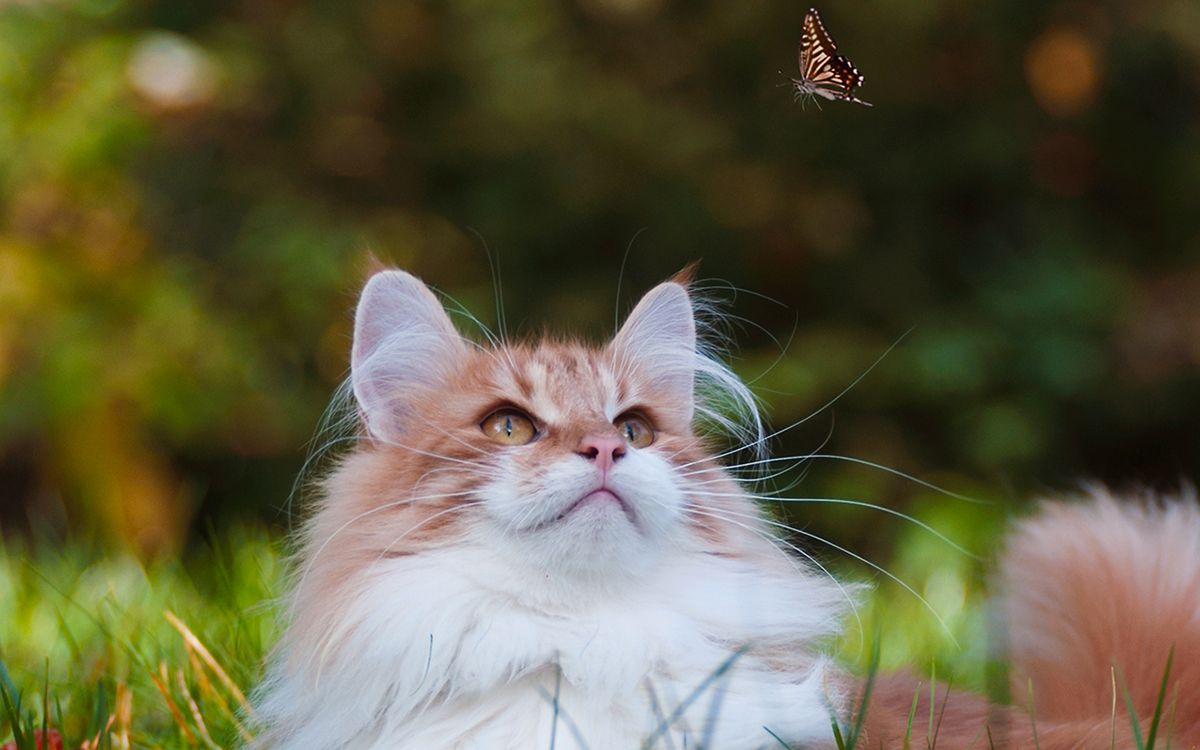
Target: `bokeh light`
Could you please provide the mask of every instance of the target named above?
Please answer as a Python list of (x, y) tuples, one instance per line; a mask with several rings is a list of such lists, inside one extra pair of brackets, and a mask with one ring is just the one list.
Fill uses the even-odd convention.
[(1069, 117), (1080, 113), (1090, 106), (1096, 98), (1101, 80), (1101, 65), (1095, 43), (1080, 31), (1068, 28), (1052, 28), (1044, 32), (1031, 42), (1025, 56), (1026, 75), (1030, 87), (1039, 104), (1049, 113), (1057, 117)]

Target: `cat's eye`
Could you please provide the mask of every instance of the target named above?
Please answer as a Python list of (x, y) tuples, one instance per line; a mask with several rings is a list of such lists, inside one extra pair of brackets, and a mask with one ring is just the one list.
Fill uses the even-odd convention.
[(531, 418), (518, 410), (510, 408), (505, 408), (494, 412), (485, 418), (480, 424), (482, 432), (491, 440), (498, 443), (508, 445), (524, 445), (532, 441), (537, 435), (537, 430)]
[(643, 448), (652, 444), (655, 439), (655, 433), (648, 420), (636, 414), (627, 414), (618, 418), (615, 423), (626, 442), (634, 448)]

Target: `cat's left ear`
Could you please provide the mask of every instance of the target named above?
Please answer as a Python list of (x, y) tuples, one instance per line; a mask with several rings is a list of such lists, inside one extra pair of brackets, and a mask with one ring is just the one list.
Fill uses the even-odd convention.
[(353, 390), (370, 434), (387, 441), (400, 441), (408, 424), (408, 417), (418, 399), (429, 398), (429, 392), (460, 370), (468, 351), (466, 342), (460, 337), (436, 296), (416, 277), (400, 270), (386, 270), (373, 275), (362, 292), (356, 312), (351, 364), (351, 378)]
[(660, 411), (666, 411), (683, 426), (690, 425), (694, 410), (694, 385), (696, 362), (696, 328), (692, 304), (684, 282), (686, 277), (681, 276), (652, 288), (637, 304), (609, 346), (618, 368), (633, 368), (647, 382)]

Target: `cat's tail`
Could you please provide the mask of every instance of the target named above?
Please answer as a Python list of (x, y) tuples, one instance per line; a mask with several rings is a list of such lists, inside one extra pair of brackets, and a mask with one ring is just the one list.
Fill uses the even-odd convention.
[(1045, 502), (1039, 514), (1018, 524), (1010, 537), (1000, 566), (1005, 596), (1014, 703), (1032, 708), (1038, 723), (1090, 722), (1107, 718), (1124, 733), (1133, 727), (1132, 709), (1145, 739), (1158, 714), (1158, 743), (1172, 738), (1171, 747), (1191, 748), (1200, 745), (1200, 505), (1193, 490), (1169, 499), (1148, 495), (1117, 498), (1103, 488), (1092, 488), (1083, 502)]
[[(1084, 499), (1043, 503), (1040, 513), (1016, 525), (1000, 564), (1007, 623), (1000, 631), (1007, 639), (1012, 668), (1012, 706), (991, 704), (972, 694), (940, 686), (932, 690), (910, 674), (881, 676), (872, 695), (859, 748), (892, 750), (906, 747), (991, 748), (1002, 750), (1128, 750), (1148, 746), (1156, 715), (1155, 748), (1200, 749), (1200, 506), (1193, 491), (1168, 500), (1151, 496), (1118, 498), (1096, 487)], [(926, 730), (912, 718), (931, 716)]]

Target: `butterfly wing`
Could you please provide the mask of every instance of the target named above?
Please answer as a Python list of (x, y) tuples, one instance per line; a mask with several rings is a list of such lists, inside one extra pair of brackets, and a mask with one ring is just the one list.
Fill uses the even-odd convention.
[(816, 8), (811, 8), (807, 13), (803, 21), (800, 48), (799, 68), (802, 79), (812, 82), (836, 52), (836, 44), (826, 30)]
[(837, 55), (830, 60), (828, 67), (829, 75), (823, 86), (834, 98), (858, 103), (870, 106), (870, 104), (856, 97), (854, 93), (857, 88), (863, 84), (864, 77), (854, 65), (845, 56)]
[(854, 96), (854, 90), (863, 83), (863, 76), (845, 56), (836, 54), (837, 46), (825, 28), (817, 10), (813, 8), (807, 12), (803, 22), (799, 53), (800, 78), (794, 81), (799, 94), (813, 94), (827, 99), (851, 101), (871, 106)]

